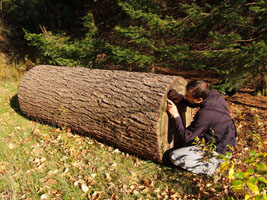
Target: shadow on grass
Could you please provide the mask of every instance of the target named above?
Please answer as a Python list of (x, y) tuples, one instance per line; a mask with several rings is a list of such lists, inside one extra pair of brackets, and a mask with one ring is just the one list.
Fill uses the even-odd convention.
[(210, 199), (216, 196), (213, 193), (209, 192), (207, 188), (205, 188), (205, 185), (211, 181), (213, 182), (214, 181), (210, 178), (204, 175), (197, 175), (178, 167), (163, 167), (162, 171), (158, 173), (158, 175), (157, 179), (162, 179), (169, 183), (169, 190), (178, 191), (179, 191), (180, 194), (182, 199)]
[(21, 112), (18, 100), (18, 94), (14, 95), (10, 100), (10, 105), (13, 110), (20, 115), (26, 118), (26, 116)]
[(262, 106), (264, 105), (260, 106), (248, 104), (235, 100), (228, 100), (235, 104), (244, 106), (248, 107), (255, 108), (263, 110), (267, 110), (267, 108), (265, 107)]

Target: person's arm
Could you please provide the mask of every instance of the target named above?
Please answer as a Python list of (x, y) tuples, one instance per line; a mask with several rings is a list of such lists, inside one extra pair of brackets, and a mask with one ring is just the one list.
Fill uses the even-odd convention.
[(170, 114), (172, 118), (176, 118), (180, 116), (178, 110), (176, 106), (171, 100), (167, 99), (167, 110)]
[(203, 133), (207, 130), (208, 126), (207, 120), (203, 117), (203, 114), (201, 117), (201, 114), (197, 113), (194, 118), (194, 119), (188, 127), (184, 127), (183, 123), (182, 122), (181, 117), (177, 117), (173, 120), (175, 120), (175, 126), (177, 131), (179, 135), (181, 135), (185, 143), (193, 140), (194, 139), (202, 133)]
[(185, 143), (193, 140), (194, 138), (198, 136), (202, 133), (206, 131), (208, 127), (208, 122), (205, 118), (205, 117), (201, 111), (198, 111), (194, 118), (194, 119), (191, 123), (187, 128), (183, 125), (181, 117), (179, 115), (177, 108), (173, 102), (169, 100), (167, 100), (168, 102), (167, 110), (174, 119), (175, 123), (175, 126), (178, 134), (181, 135)]

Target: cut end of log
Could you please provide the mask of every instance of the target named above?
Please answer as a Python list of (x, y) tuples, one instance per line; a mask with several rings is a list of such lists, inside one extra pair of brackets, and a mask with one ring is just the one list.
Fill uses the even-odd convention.
[[(178, 141), (175, 140), (179, 139), (176, 137), (178, 133), (177, 133), (175, 128), (174, 121), (166, 111), (167, 105), (167, 96), (168, 92), (170, 89), (174, 89), (180, 94), (185, 95), (186, 89), (187, 81), (181, 77), (176, 77), (176, 78), (166, 89), (166, 91), (164, 97), (161, 102), (161, 106), (160, 111), (158, 125), (158, 134), (156, 134), (160, 137), (158, 138), (160, 149), (161, 154), (160, 155), (160, 161), (162, 161), (164, 153), (168, 150), (174, 147)], [(183, 122), (186, 127), (190, 124), (192, 115), (192, 110), (189, 108), (183, 107), (179, 107), (178, 110)]]

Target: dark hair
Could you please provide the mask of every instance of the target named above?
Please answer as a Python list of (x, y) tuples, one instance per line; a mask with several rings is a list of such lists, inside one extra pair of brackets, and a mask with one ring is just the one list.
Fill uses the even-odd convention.
[(209, 89), (208, 84), (201, 80), (195, 80), (190, 82), (189, 82), (186, 87), (186, 91), (192, 90), (192, 96), (194, 99), (203, 98), (204, 101), (208, 96), (209, 94)]

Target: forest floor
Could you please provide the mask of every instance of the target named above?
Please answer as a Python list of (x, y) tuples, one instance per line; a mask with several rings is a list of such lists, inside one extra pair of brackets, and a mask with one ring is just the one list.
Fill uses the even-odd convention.
[[(238, 199), (242, 196), (231, 191), (227, 175), (217, 175), (213, 177), (197, 176), (186, 171), (152, 162), (148, 160), (144, 160), (101, 143), (91, 138), (74, 134), (65, 129), (60, 129), (26, 119), (20, 112), (17, 100), (18, 87), (20, 82), (20, 78), (16, 79), (5, 76), (0, 82), (0, 199), (25, 199), (29, 200), (38, 199), (91, 199), (95, 200), (106, 199), (180, 199), (226, 199), (230, 196)], [(252, 88), (245, 87), (232, 97), (225, 97), (227, 101), (231, 115), (235, 121), (238, 132), (238, 145), (232, 159), (235, 163), (235, 167), (243, 171), (249, 167), (241, 161), (249, 155), (249, 150), (266, 151), (267, 141), (266, 129), (267, 107), (267, 97), (252, 96)], [(216, 81), (217, 77), (210, 73), (191, 71), (175, 71), (169, 70), (160, 72), (163, 73), (182, 76), (187, 80), (202, 79), (210, 83)], [(3, 73), (7, 74), (11, 68), (0, 62), (0, 67)], [(10, 75), (17, 75), (13, 70)]]

